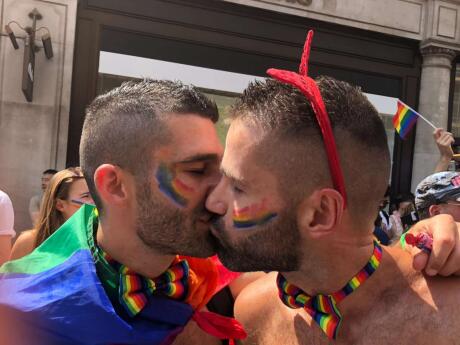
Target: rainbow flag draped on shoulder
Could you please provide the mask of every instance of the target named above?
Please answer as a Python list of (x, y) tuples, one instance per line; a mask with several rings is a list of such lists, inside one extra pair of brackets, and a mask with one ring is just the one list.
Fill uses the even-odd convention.
[[(163, 345), (170, 344), (191, 318), (201, 320), (206, 317), (195, 311), (206, 304), (215, 292), (218, 284), (218, 271), (213, 260), (190, 258), (189, 265), (195, 272), (195, 285), (199, 285), (192, 297), (193, 301), (182, 302), (162, 296), (151, 296), (145, 308), (134, 318), (123, 318), (117, 313), (110, 300), (98, 275), (94, 258), (89, 242), (90, 231), (86, 231), (94, 214), (94, 207), (85, 205), (57, 231), (32, 253), (18, 260), (9, 262), (0, 267), (0, 312), (2, 316), (14, 318), (12, 332), (18, 332), (13, 345), (70, 344), (136, 344)], [(211, 321), (210, 331), (225, 337), (225, 331), (232, 333), (232, 319), (222, 317), (217, 321), (228, 326), (222, 331), (213, 329), (212, 318), (203, 322), (207, 324)]]
[(393, 124), (395, 129), (398, 133), (401, 138), (405, 139), (409, 133), (416, 122), (420, 114), (415, 111), (407, 105), (399, 100), (397, 102), (397, 111), (393, 118)]

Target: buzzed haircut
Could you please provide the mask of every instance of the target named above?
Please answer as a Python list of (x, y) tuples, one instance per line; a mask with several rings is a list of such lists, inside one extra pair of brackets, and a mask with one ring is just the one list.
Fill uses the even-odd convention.
[[(281, 188), (292, 187), (291, 193), (301, 193), (304, 198), (306, 193), (313, 191), (316, 186), (333, 186), (323, 141), (317, 120), (309, 101), (298, 89), (290, 85), (271, 79), (251, 83), (233, 107), (231, 113), (231, 120), (242, 120), (246, 123), (257, 125), (269, 134), (260, 147), (268, 151), (263, 159), (264, 164), (271, 164), (274, 171), (282, 175), (279, 179)], [(345, 82), (336, 80), (330, 77), (319, 77), (316, 81), (322, 96), (331, 122), (343, 172), (350, 211), (354, 214), (369, 213), (369, 217), (366, 221), (373, 221), (378, 210), (379, 203), (387, 188), (390, 170), (390, 159), (385, 129), (377, 111), (360, 89)]]
[(42, 175), (53, 175), (57, 173), (58, 171), (54, 169), (48, 169), (44, 171), (43, 171)]
[(214, 123), (218, 121), (218, 112), (216, 104), (205, 96), (194, 87), (174, 81), (146, 79), (142, 81), (130, 81), (98, 97), (88, 106), (82, 132), (80, 147), (80, 163), (91, 194), (99, 211), (103, 212), (103, 206), (96, 189), (94, 181), (94, 173), (101, 164), (111, 164), (119, 166), (136, 176), (145, 178), (152, 163), (150, 158), (155, 147), (168, 141), (170, 136), (163, 122), (169, 114), (193, 114), (209, 119)]

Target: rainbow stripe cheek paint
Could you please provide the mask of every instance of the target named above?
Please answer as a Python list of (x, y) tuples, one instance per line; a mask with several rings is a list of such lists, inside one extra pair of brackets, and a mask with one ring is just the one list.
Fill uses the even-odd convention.
[(240, 229), (245, 229), (263, 225), (275, 218), (277, 214), (267, 209), (266, 204), (265, 198), (261, 203), (248, 206), (241, 209), (234, 209), (233, 214), (233, 223), (235, 228)]
[(166, 165), (163, 164), (159, 166), (156, 175), (156, 177), (160, 191), (169, 199), (174, 203), (180, 207), (186, 207), (188, 203), (188, 200), (193, 193), (194, 189), (187, 185), (182, 181), (178, 178), (175, 175)]

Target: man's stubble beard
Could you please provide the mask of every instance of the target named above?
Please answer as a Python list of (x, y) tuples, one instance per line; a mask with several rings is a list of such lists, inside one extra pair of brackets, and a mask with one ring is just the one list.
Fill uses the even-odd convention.
[(300, 238), (295, 215), (293, 212), (280, 215), (270, 224), (265, 225), (258, 231), (241, 240), (236, 243), (232, 243), (224, 229), (224, 225), (222, 219), (217, 220), (214, 226), (218, 233), (217, 252), (219, 258), (224, 265), (231, 270), (239, 272), (268, 271), (295, 271), (299, 269), (301, 257), (300, 242)]
[(215, 254), (215, 239), (211, 236), (210, 231), (205, 232), (196, 228), (197, 221), (204, 211), (204, 206), (198, 207), (188, 213), (180, 209), (166, 206), (160, 200), (156, 199), (148, 184), (144, 186), (138, 186), (136, 191), (138, 207), (138, 215), (136, 225), (136, 233), (141, 240), (146, 246), (156, 250), (165, 255), (184, 255), (198, 257), (207, 257)]

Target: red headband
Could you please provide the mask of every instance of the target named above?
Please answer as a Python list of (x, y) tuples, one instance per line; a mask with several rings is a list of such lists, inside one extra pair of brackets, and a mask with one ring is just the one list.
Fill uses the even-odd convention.
[(272, 68), (267, 70), (267, 74), (273, 78), (285, 83), (291, 84), (300, 90), (306, 97), (309, 101), (312, 107), (321, 130), (328, 160), (331, 175), (334, 187), (342, 196), (344, 200), (344, 209), (346, 206), (347, 200), (343, 174), (341, 169), (336, 146), (329, 118), (320, 92), (318, 87), (313, 79), (307, 76), (308, 72), (308, 64), (312, 39), (314, 31), (310, 30), (307, 36), (299, 68), (299, 73), (283, 70), (274, 69)]

